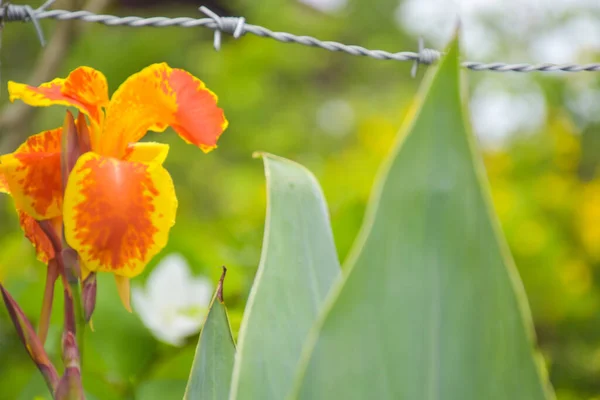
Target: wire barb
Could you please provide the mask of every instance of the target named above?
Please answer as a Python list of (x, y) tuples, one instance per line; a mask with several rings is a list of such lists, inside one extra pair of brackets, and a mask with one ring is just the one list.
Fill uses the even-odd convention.
[(25, 22), (32, 21), (42, 48), (45, 46), (45, 40), (42, 29), (38, 20), (37, 14), (44, 12), (49, 7), (53, 4), (55, 0), (47, 0), (43, 5), (34, 10), (30, 5), (19, 5), (8, 3), (3, 4), (0, 8), (0, 20), (3, 22), (7, 22), (20, 21)]
[[(381, 60), (408, 61), (414, 62), (411, 72), (415, 76), (420, 64), (429, 65), (434, 63), (442, 57), (443, 53), (436, 50), (425, 48), (421, 39), (418, 52), (398, 52), (394, 53), (381, 50), (374, 50), (355, 45), (349, 45), (332, 41), (323, 41), (311, 36), (296, 35), (286, 32), (275, 32), (258, 25), (247, 24), (243, 17), (221, 17), (204, 6), (199, 9), (209, 18), (199, 18), (179, 17), (175, 18), (161, 17), (144, 18), (136, 16), (118, 17), (119, 16), (97, 14), (87, 11), (47, 10), (47, 7), (55, 0), (49, 0), (42, 6), (35, 10), (26, 5), (8, 5), (0, 10), (0, 19), (6, 22), (17, 21), (30, 21), (34, 23), (41, 43), (44, 43), (41, 29), (37, 20), (49, 18), (60, 20), (69, 20), (76, 19), (92, 23), (99, 23), (109, 26), (151, 27), (167, 27), (176, 26), (188, 28), (195, 27), (203, 27), (214, 30), (214, 46), (216, 50), (220, 49), (223, 32), (233, 35), (234, 39), (248, 33), (261, 37), (270, 38), (285, 43), (294, 43), (323, 49), (334, 52), (342, 52), (356, 56), (363, 56)], [(460, 65), (473, 71), (518, 72), (600, 72), (600, 63), (582, 65), (576, 64), (512, 64), (499, 62), (495, 63), (486, 63), (466, 61)]]
[(213, 20), (215, 24), (214, 43), (213, 43), (215, 50), (219, 51), (221, 46), (221, 36), (222, 32), (232, 34), (235, 39), (237, 39), (245, 33), (245, 18), (241, 17), (221, 17), (205, 6), (202, 6), (198, 9), (208, 17)]
[(417, 72), (419, 64), (431, 65), (432, 64), (439, 60), (442, 55), (442, 53), (436, 50), (430, 49), (424, 47), (424, 42), (423, 38), (419, 38), (418, 47), (418, 52), (411, 69), (411, 76), (414, 78)]

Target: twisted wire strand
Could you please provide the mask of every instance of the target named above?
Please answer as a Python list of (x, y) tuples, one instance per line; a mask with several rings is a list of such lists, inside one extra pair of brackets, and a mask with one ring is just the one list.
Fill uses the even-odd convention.
[[(75, 19), (112, 26), (147, 27), (171, 27), (175, 26), (187, 28), (202, 27), (215, 31), (215, 49), (220, 47), (220, 33), (224, 32), (239, 37), (247, 33), (261, 37), (270, 38), (285, 43), (294, 43), (323, 49), (334, 52), (341, 52), (356, 56), (364, 56), (381, 60), (410, 61), (415, 62), (415, 68), (419, 64), (433, 64), (443, 56), (442, 52), (420, 46), (419, 52), (398, 52), (394, 53), (382, 50), (372, 50), (356, 45), (348, 45), (333, 41), (323, 41), (311, 36), (297, 35), (286, 32), (276, 32), (258, 25), (247, 24), (242, 17), (220, 17), (204, 7), (200, 8), (209, 18), (201, 18), (179, 17), (174, 18), (164, 17), (155, 17), (145, 18), (134, 16), (121, 17), (110, 15), (97, 14), (87, 11), (45, 10), (51, 1), (36, 10), (26, 5), (15, 5), (9, 4), (0, 10), (0, 19), (7, 21), (34, 21), (44, 19), (69, 20)], [(582, 65), (576, 64), (557, 64), (545, 63), (539, 64), (494, 62), (488, 63), (465, 61), (462, 66), (474, 71), (517, 72), (600, 72), (600, 63), (595, 63)]]

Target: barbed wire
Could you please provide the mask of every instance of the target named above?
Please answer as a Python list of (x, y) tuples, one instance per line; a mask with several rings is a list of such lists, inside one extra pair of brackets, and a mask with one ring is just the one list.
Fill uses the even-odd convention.
[[(43, 34), (38, 22), (42, 19), (71, 20), (75, 19), (92, 23), (98, 23), (110, 26), (151, 27), (171, 27), (175, 26), (187, 28), (202, 27), (215, 31), (214, 38), (214, 46), (216, 50), (220, 49), (222, 33), (230, 34), (236, 39), (248, 33), (261, 37), (269, 38), (286, 43), (294, 43), (323, 49), (334, 52), (341, 52), (356, 56), (364, 56), (381, 60), (408, 61), (413, 62), (412, 75), (414, 76), (420, 64), (430, 65), (439, 60), (444, 54), (440, 51), (423, 47), (423, 40), (419, 41), (419, 52), (402, 51), (394, 53), (382, 50), (372, 50), (356, 45), (348, 45), (333, 41), (323, 41), (311, 36), (293, 34), (286, 32), (276, 32), (264, 27), (247, 23), (243, 17), (225, 17), (219, 16), (204, 6), (199, 9), (208, 17), (206, 18), (174, 17), (152, 17), (146, 18), (135, 16), (122, 17), (102, 14), (97, 14), (87, 11), (46, 10), (55, 0), (49, 0), (40, 7), (35, 9), (28, 5), (5, 4), (0, 7), (0, 21), (7, 22), (20, 21), (33, 23), (43, 47), (44, 41)], [(465, 61), (462, 66), (474, 71), (521, 72), (600, 72), (600, 63), (582, 64), (561, 64), (543, 63), (539, 64), (494, 62), (488, 63)]]

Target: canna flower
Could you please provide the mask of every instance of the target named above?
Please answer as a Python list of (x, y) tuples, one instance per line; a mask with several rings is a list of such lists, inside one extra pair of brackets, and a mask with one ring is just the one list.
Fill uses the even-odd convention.
[(29, 137), (15, 152), (0, 157), (0, 191), (8, 193), (13, 197), (26, 236), (35, 246), (40, 259), (47, 262), (56, 256), (48, 238), (37, 222), (48, 220), (59, 235), (63, 229), (66, 243), (78, 253), (82, 281), (92, 272), (109, 272), (114, 274), (125, 306), (129, 309), (129, 279), (141, 273), (148, 261), (166, 245), (169, 231), (175, 220), (177, 201), (172, 179), (162, 165), (169, 150), (169, 145), (152, 142), (137, 143), (149, 131), (161, 132), (170, 126), (181, 138), (207, 152), (215, 148), (219, 137), (227, 126), (223, 111), (217, 107), (217, 98), (202, 82), (184, 70), (171, 68), (165, 63), (152, 65), (129, 77), (109, 99), (106, 79), (101, 72), (88, 67), (77, 68), (64, 79), (57, 79), (36, 87), (13, 82), (8, 83), (11, 101), (19, 99), (32, 106), (62, 105), (76, 107), (81, 113), (74, 129), (77, 146), (64, 143), (63, 128), (52, 129)]

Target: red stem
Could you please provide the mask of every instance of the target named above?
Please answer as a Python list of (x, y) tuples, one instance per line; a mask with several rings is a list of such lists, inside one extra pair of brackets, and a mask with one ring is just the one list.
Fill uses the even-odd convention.
[(44, 294), (42, 307), (38, 329), (38, 336), (43, 346), (47, 337), (49, 327), (53, 301), (55, 284), (59, 274), (58, 267), (56, 260), (52, 258), (48, 263), (47, 273)]

